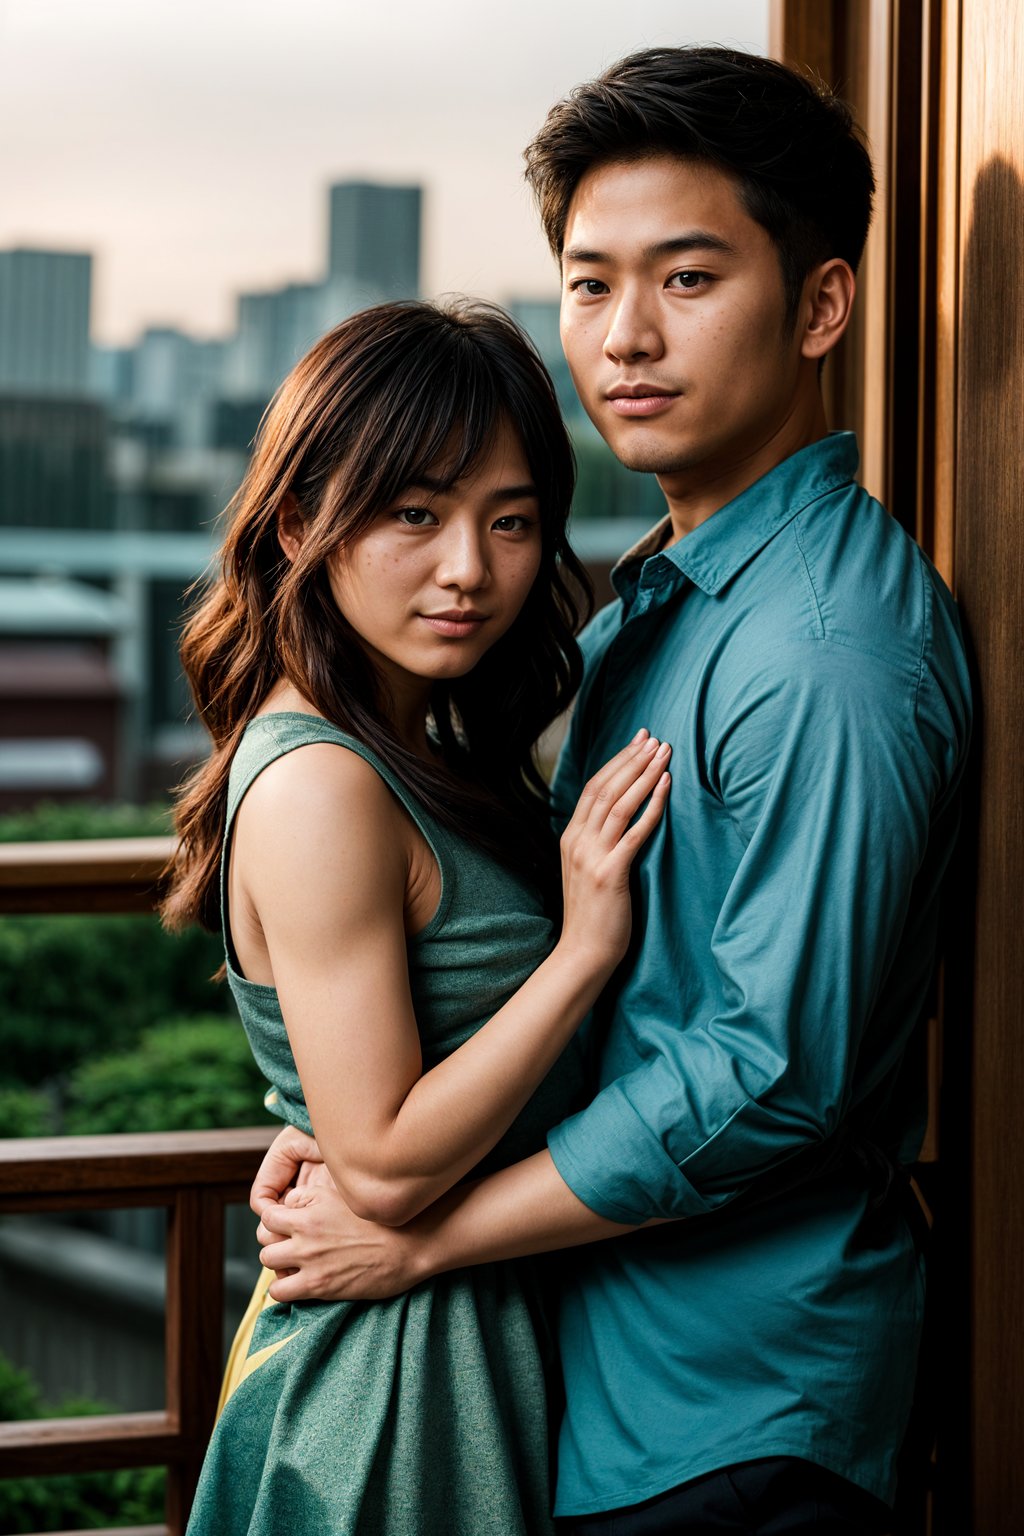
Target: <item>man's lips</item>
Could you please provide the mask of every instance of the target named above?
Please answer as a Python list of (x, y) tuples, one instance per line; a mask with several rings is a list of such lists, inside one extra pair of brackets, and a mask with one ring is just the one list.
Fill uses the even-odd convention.
[(647, 417), (665, 411), (677, 397), (676, 393), (667, 391), (661, 385), (638, 383), (615, 386), (605, 394), (609, 404), (616, 414), (627, 417)]
[(460, 611), (454, 609), (437, 613), (421, 614), (421, 618), (438, 633), (453, 638), (462, 638), (476, 634), (487, 619), (486, 615), (470, 609)]

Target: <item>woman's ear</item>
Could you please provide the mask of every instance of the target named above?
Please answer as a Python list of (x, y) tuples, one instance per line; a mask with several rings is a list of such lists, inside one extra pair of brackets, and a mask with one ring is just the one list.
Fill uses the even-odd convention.
[(305, 534), (305, 524), (300, 511), (298, 501), (293, 492), (287, 492), (277, 510), (277, 535), (280, 546), (286, 558), (293, 563), (300, 552)]
[(801, 353), (805, 358), (821, 360), (835, 347), (847, 327), (856, 287), (854, 275), (848, 264), (840, 258), (834, 258), (811, 271), (806, 282), (803, 295)]

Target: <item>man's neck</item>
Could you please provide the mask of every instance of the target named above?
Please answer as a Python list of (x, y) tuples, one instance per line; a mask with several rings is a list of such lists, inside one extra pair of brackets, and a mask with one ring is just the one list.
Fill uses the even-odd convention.
[(666, 499), (672, 527), (669, 543), (675, 543), (696, 528), (784, 460), (827, 435), (828, 425), (820, 395), (816, 393), (814, 399), (795, 409), (760, 443), (743, 456), (726, 463), (716, 459), (657, 478)]

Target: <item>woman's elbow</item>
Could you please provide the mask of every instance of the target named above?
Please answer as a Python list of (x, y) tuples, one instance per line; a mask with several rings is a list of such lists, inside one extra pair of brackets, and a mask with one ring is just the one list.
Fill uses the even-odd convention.
[(337, 1181), (339, 1189), (353, 1214), (361, 1219), (389, 1227), (403, 1226), (420, 1214), (432, 1200), (430, 1194), (425, 1192), (421, 1181), (398, 1177), (385, 1177), (374, 1175), (353, 1175), (349, 1173), (343, 1181)]

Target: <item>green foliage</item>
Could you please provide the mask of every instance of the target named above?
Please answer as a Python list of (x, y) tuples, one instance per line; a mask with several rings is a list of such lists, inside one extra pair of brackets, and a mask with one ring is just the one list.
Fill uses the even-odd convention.
[(32, 1419), (43, 1416), (43, 1407), (38, 1387), (28, 1372), (18, 1368), (0, 1350), (0, 1421)]
[(29, 809), (0, 816), (0, 843), (31, 841), (55, 841), (100, 838), (168, 835), (172, 830), (170, 805), (160, 803), (138, 806), (127, 803), (106, 803), (84, 802), (63, 804), (41, 800)]
[[(47, 1530), (89, 1529), (159, 1523), (163, 1518), (165, 1473), (160, 1467), (40, 1478), (31, 1477), (0, 1480), (0, 1533), (26, 1533)], [(82, 1398), (67, 1399), (52, 1407), (44, 1403), (36, 1383), (28, 1372), (18, 1369), (0, 1352), (0, 1420), (29, 1420), (44, 1417), (86, 1416), (112, 1411), (109, 1404)]]
[(81, 1061), (112, 1049), (129, 1047), (142, 1029), (170, 1016), (229, 1007), (228, 993), (209, 979), (224, 957), (220, 939), (195, 928), (174, 936), (165, 933), (155, 916), (80, 916), (14, 917), (0, 920), (0, 1057), (5, 1077), (32, 1086), (65, 1073)]
[[(0, 918), (0, 1057), (4, 1081), (30, 1086), (63, 1076), (80, 1061), (132, 1044), (140, 1031), (170, 1016), (230, 1007), (225, 990), (209, 980), (223, 959), (221, 939), (194, 928), (179, 936), (166, 934), (155, 916), (62, 916)], [(60, 805), (43, 802), (27, 811), (0, 817), (0, 842), (152, 835), (170, 831), (170, 810), (165, 805), (87, 804)]]
[(146, 1031), (131, 1051), (82, 1063), (69, 1078), (64, 1128), (70, 1135), (200, 1129), (258, 1124), (265, 1118), (262, 1102), (266, 1084), (253, 1061), (244, 1032), (236, 1020), (210, 1015), (171, 1021)]
[(44, 1093), (15, 1084), (0, 1081), (0, 1138), (36, 1137), (50, 1135), (53, 1131), (53, 1117), (50, 1101)]

